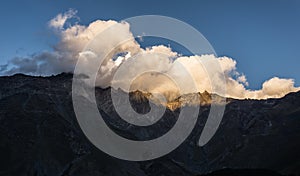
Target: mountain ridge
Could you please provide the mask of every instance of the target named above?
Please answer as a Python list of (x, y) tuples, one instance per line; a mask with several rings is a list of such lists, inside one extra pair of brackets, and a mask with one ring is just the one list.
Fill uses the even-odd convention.
[[(280, 98), (256, 99), (244, 98), (246, 99), (237, 99), (229, 97), (223, 97), (217, 94), (207, 92), (206, 89), (204, 92), (186, 93), (188, 94), (179, 95), (178, 97), (166, 102), (166, 103), (159, 102), (156, 98), (153, 97), (152, 93), (140, 90), (129, 91), (129, 95), (134, 98), (138, 101), (146, 101), (146, 99), (151, 101), (157, 105), (161, 104), (165, 106), (169, 109), (173, 111), (179, 108), (183, 105), (197, 105), (198, 99), (200, 100), (200, 105), (210, 105), (211, 103), (212, 97), (213, 95), (216, 101), (213, 103), (220, 104), (226, 104), (234, 100), (247, 100), (251, 101), (252, 100), (257, 101), (255, 100), (262, 101), (270, 101), (276, 99), (280, 99), (290, 94), (297, 93), (295, 92), (291, 92)], [(39, 78), (46, 79), (48, 78), (53, 79), (58, 78), (69, 79), (73, 79), (73, 73), (66, 73), (64, 72), (59, 74), (50, 76), (35, 76), (27, 75), (22, 73), (18, 73), (10, 76), (0, 76), (0, 78), (5, 78), (3, 79), (10, 78), (18, 77), (31, 78)], [(111, 87), (103, 88), (99, 87), (95, 87), (96, 89), (109, 90), (113, 89), (115, 91), (121, 91), (124, 93), (128, 93), (120, 88), (116, 89), (115, 89)]]
[[(70, 175), (95, 176), (99, 175), (128, 176), (134, 175), (139, 176), (181, 175), (190, 176), (213, 173), (225, 168), (232, 168), (233, 172), (240, 173), (234, 169), (251, 169), (259, 173), (258, 169), (270, 170), (284, 175), (300, 173), (300, 140), (300, 92), (291, 93), (282, 98), (263, 100), (240, 100), (232, 99), (226, 106), (223, 119), (214, 137), (203, 147), (198, 146), (197, 143), (210, 111), (210, 105), (201, 105), (197, 122), (190, 136), (175, 150), (163, 157), (154, 160), (141, 162), (132, 162), (116, 159), (102, 152), (90, 143), (81, 130), (77, 122), (72, 103), (72, 74), (62, 74), (57, 76), (45, 77), (35, 77), (23, 75), (0, 77), (0, 156), (0, 175), (24, 176), (31, 175), (45, 175), (49, 176)], [(113, 107), (110, 95), (111, 88), (104, 89), (96, 88), (95, 93), (99, 110), (108, 126), (119, 135), (134, 140), (148, 140), (156, 138), (168, 132), (176, 122), (181, 109), (172, 110), (168, 109), (158, 122), (150, 126), (140, 127), (127, 123), (121, 119)], [(131, 102), (132, 107), (139, 113), (147, 113), (150, 107), (147, 101), (137, 101), (134, 97)], [(272, 171), (269, 175), (276, 175)], [(225, 172), (223, 175), (232, 175)]]

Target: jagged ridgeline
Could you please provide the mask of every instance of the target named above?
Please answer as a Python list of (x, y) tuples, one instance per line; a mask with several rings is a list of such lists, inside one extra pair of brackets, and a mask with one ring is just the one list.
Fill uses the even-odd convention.
[[(196, 145), (210, 110), (211, 95), (205, 92), (183, 95), (167, 103), (166, 112), (158, 122), (146, 128), (141, 128), (127, 123), (118, 116), (113, 107), (110, 95), (111, 89), (96, 88), (95, 93), (99, 109), (103, 117), (110, 128), (120, 135), (130, 139), (137, 140), (153, 139), (167, 132), (174, 124), (182, 106), (192, 106), (195, 95), (200, 97), (201, 107), (199, 111), (198, 120), (190, 136), (176, 150), (161, 158), (149, 161), (139, 162), (132, 162), (116, 159), (100, 151), (89, 142), (78, 125), (74, 112), (72, 102), (72, 74), (63, 74), (47, 77), (35, 77), (19, 74), (12, 76), (0, 77), (0, 175), (14, 175), (18, 176), (33, 175), (45, 175), (49, 176), (68, 175), (94, 176), (98, 175), (129, 176), (152, 176), (167, 175), (171, 176), (178, 175), (190, 176), (195, 175), (244, 175), (248, 174), (257, 175), (300, 174), (300, 168), (300, 92), (291, 93), (280, 99), (256, 100), (243, 100), (227, 99), (226, 108), (222, 122), (214, 137), (203, 148)], [(153, 100), (151, 94), (139, 91), (129, 93), (131, 106), (138, 112), (147, 113), (150, 109), (150, 103), (156, 106), (163, 106)]]
[[(209, 105), (212, 103), (212, 95), (206, 91), (202, 93), (198, 92), (199, 93), (191, 93), (182, 95), (176, 98), (166, 102), (165, 103), (160, 101), (154, 97), (151, 93), (145, 92), (138, 90), (134, 91), (129, 93), (130, 96), (130, 99), (133, 101), (141, 102), (150, 101), (156, 104), (157, 105), (161, 105), (165, 106), (169, 109), (173, 111), (182, 107), (182, 106), (186, 106)], [(217, 99), (216, 103), (222, 103), (221, 98), (221, 97), (218, 99)]]
[[(132, 104), (137, 104), (139, 103), (145, 105), (143, 106), (147, 106), (148, 103), (152, 103), (158, 106), (164, 106), (168, 109), (172, 111), (178, 110), (182, 107), (187, 106), (210, 106), (213, 100), (217, 104), (221, 105), (225, 105), (233, 99), (227, 97), (227, 101), (223, 101), (226, 99), (216, 94), (211, 94), (206, 91), (202, 93), (198, 92), (199, 93), (192, 93), (184, 94), (173, 99), (163, 101), (156, 97), (152, 93), (146, 92), (139, 90), (134, 90), (136, 91), (131, 91), (128, 93), (129, 95), (129, 99), (134, 109), (138, 105), (134, 105)], [(105, 89), (106, 90), (106, 94), (110, 94), (110, 91), (111, 91), (123, 94), (128, 94), (124, 91), (120, 89), (115, 90), (115, 89), (111, 90), (113, 88), (108, 88), (110, 89)], [(101, 91), (104, 89), (99, 88), (96, 88), (96, 93)], [(109, 99), (109, 95), (104, 96)], [(111, 100), (107, 102), (111, 103)], [(134, 110), (138, 111), (140, 110), (136, 109)], [(214, 99), (212, 97), (214, 95)], [(100, 101), (102, 100), (97, 100)]]

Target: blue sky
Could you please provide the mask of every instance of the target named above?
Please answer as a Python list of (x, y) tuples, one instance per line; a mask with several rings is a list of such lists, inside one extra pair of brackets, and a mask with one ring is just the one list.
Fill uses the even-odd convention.
[(225, 55), (231, 57), (237, 61), (237, 65), (238, 71), (245, 74), (250, 84), (249, 88), (255, 89), (260, 88), (262, 82), (272, 77), (276, 76), (284, 78), (295, 78), (296, 86), (300, 86), (300, 76), (299, 72), (300, 58), (300, 1), (292, 0), (258, 0), (244, 1), (232, 0), (224, 1), (220, 0), (176, 1), (117, 1), (113, 0), (107, 1), (94, 1), (90, 0), (80, 1), (63, 0), (59, 1), (45, 1), (39, 0), (18, 1), (0, 1), (0, 20), (2, 23), (0, 37), (0, 64), (4, 64), (10, 59), (16, 56), (26, 56), (46, 50), (50, 50), (56, 41), (52, 31), (47, 26), (47, 22), (58, 14), (66, 11), (70, 8), (77, 9), (81, 24), (88, 24), (96, 19), (100, 19), (104, 20), (113, 19), (118, 21), (130, 17), (140, 15), (148, 15), (152, 14), (169, 16), (186, 22), (194, 27), (198, 30), (207, 38), (214, 48), (219, 56)]

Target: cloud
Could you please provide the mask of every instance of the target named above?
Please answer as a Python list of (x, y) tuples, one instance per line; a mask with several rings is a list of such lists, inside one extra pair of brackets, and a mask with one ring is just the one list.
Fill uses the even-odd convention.
[(248, 83), (245, 75), (243, 74), (237, 77), (237, 81), (245, 85), (245, 86), (249, 86), (249, 83)]
[[(104, 51), (114, 45), (118, 44), (124, 37), (132, 39), (119, 47), (121, 48), (115, 52), (128, 51), (134, 53), (141, 49), (140, 48), (139, 44), (135, 41), (129, 29), (129, 23), (120, 23), (111, 20), (107, 21), (98, 20), (86, 26), (76, 24), (65, 29), (59, 29), (57, 34), (60, 39), (58, 43), (53, 47), (53, 51), (49, 52), (43, 52), (26, 57), (17, 57), (10, 60), (7, 65), (1, 66), (1, 73), (5, 75), (9, 75), (20, 72), (27, 74), (38, 75), (46, 75), (57, 74), (63, 72), (73, 72), (75, 65), (80, 54), (86, 44), (93, 39), (96, 35), (110, 26), (115, 26), (110, 29), (110, 35), (106, 36), (103, 41), (99, 41), (98, 45), (102, 47), (100, 48)], [(114, 65), (117, 64), (113, 59), (108, 59), (104, 64), (102, 68), (104, 74), (111, 74), (106, 72), (104, 70), (111, 70)], [(63, 16), (62, 14), (57, 16)], [(117, 62), (120, 62), (120, 58), (119, 60)]]
[(256, 92), (256, 99), (257, 97), (266, 98), (271, 97), (278, 98), (282, 97), (288, 93), (291, 92), (299, 91), (300, 90), (299, 86), (298, 88), (294, 87), (294, 80), (292, 79), (284, 79), (276, 77), (274, 77), (269, 80), (265, 81), (262, 86), (262, 89)]
[(68, 11), (62, 14), (58, 14), (56, 17), (49, 21), (49, 27), (60, 30), (62, 30), (67, 20), (72, 18), (76, 16), (77, 11), (73, 9), (69, 9)]
[(8, 68), (8, 64), (3, 64), (5, 65), (0, 65), (0, 72), (3, 72), (8, 69), (7, 66)]
[[(82, 60), (84, 65), (83, 67), (86, 73), (99, 66), (93, 64), (92, 60), (96, 58), (96, 54), (90, 51), (82, 52), (85, 46), (91, 41), (97, 41), (94, 44), (100, 52), (105, 53), (113, 46), (119, 45), (107, 57), (99, 69), (97, 77), (96, 85), (104, 88), (110, 86), (115, 86), (123, 88), (129, 85), (131, 90), (138, 89), (151, 92), (159, 92), (163, 94), (170, 100), (182, 93), (202, 92), (206, 91), (213, 92), (211, 82), (214, 81), (220, 87), (224, 86), (219, 79), (224, 75), (225, 77), (227, 93), (222, 96), (232, 97), (240, 99), (249, 98), (255, 99), (276, 98), (281, 97), (290, 92), (294, 92), (300, 89), (294, 86), (294, 80), (275, 77), (263, 82), (261, 90), (251, 90), (247, 89), (248, 83), (246, 76), (238, 72), (236, 66), (237, 62), (233, 59), (225, 56), (221, 57), (210, 55), (181, 56), (170, 48), (162, 45), (149, 47), (144, 49), (137, 43), (130, 30), (130, 25), (125, 22), (119, 22), (111, 20), (106, 21), (98, 20), (91, 23), (87, 26), (76, 24), (65, 27), (68, 19), (76, 17), (77, 11), (71, 9), (63, 14), (59, 14), (48, 23), (50, 28), (54, 29), (59, 38), (59, 42), (53, 47), (53, 51), (40, 53), (27, 57), (16, 57), (10, 60), (7, 64), (0, 66), (0, 74), (9, 75), (20, 72), (35, 75), (46, 75), (57, 74), (63, 72), (73, 72), (78, 59)], [(203, 63), (207, 63), (216, 59), (221, 69), (215, 73), (213, 78), (209, 78), (206, 68), (203, 67)], [(101, 40), (92, 40), (105, 30), (107, 35), (102, 36)], [(159, 72), (151, 72), (138, 75), (145, 70), (155, 70)], [(115, 74), (120, 72), (122, 76), (118, 79), (114, 79)], [(177, 83), (183, 83), (183, 88), (179, 90)], [(192, 82), (188, 81), (187, 77), (192, 77)], [(191, 84), (195, 84), (196, 90), (192, 88)], [(131, 80), (132, 76), (136, 79)], [(126, 42), (120, 43), (126, 39)], [(215, 67), (214, 64), (209, 66)]]

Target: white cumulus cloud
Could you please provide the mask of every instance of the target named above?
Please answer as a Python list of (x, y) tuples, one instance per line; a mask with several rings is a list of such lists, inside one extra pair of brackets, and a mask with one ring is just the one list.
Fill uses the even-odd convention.
[[(290, 92), (300, 91), (300, 87), (294, 87), (294, 79), (286, 79), (275, 77), (263, 82), (261, 90), (253, 90), (247, 89), (248, 83), (246, 76), (238, 72), (236, 66), (237, 62), (233, 59), (225, 56), (221, 57), (210, 55), (181, 56), (170, 48), (162, 45), (149, 47), (144, 49), (140, 47), (130, 30), (130, 24), (111, 20), (106, 21), (100, 20), (95, 21), (86, 26), (78, 24), (71, 25), (66, 27), (66, 23), (68, 19), (76, 17), (77, 10), (70, 10), (57, 16), (49, 21), (49, 26), (54, 29), (60, 40), (53, 48), (53, 51), (39, 53), (26, 58), (20, 57), (13, 58), (7, 64), (0, 66), (0, 73), (8, 75), (20, 72), (35, 75), (46, 75), (57, 74), (63, 72), (73, 72), (78, 59), (82, 59), (86, 72), (98, 67), (91, 62), (95, 57), (95, 53), (91, 52), (82, 52), (87, 44), (92, 41), (99, 51), (105, 53), (113, 46), (117, 46), (107, 57), (99, 69), (97, 77), (96, 85), (104, 88), (109, 86), (116, 85), (120, 87), (126, 87), (127, 84), (131, 84), (131, 89), (138, 89), (151, 92), (159, 92), (165, 95), (168, 99), (172, 99), (179, 95), (178, 87), (176, 81), (183, 83), (182, 93), (202, 92), (206, 91), (213, 92), (211, 82), (214, 81), (219, 87), (226, 86), (227, 93), (222, 96), (232, 97), (240, 99), (249, 98), (255, 99), (278, 98), (283, 96)], [(209, 60), (217, 60), (221, 69), (215, 73), (213, 78), (208, 77), (207, 68), (204, 68), (203, 63), (211, 61)], [(143, 71), (144, 70), (155, 70), (161, 73), (146, 73), (142, 75), (137, 75), (136, 79), (132, 82), (131, 77)], [(113, 79), (116, 72), (122, 70), (122, 79)], [(107, 35), (102, 36), (101, 40), (93, 40), (105, 29)], [(187, 77), (191, 77), (196, 88), (196, 90), (192, 88), (191, 83), (187, 81)], [(221, 84), (220, 78), (223, 74), (225, 77), (226, 85)], [(121, 43), (124, 39), (130, 39), (125, 42)], [(165, 75), (171, 76), (175, 81), (171, 79)], [(120, 70), (125, 67), (126, 69)]]

